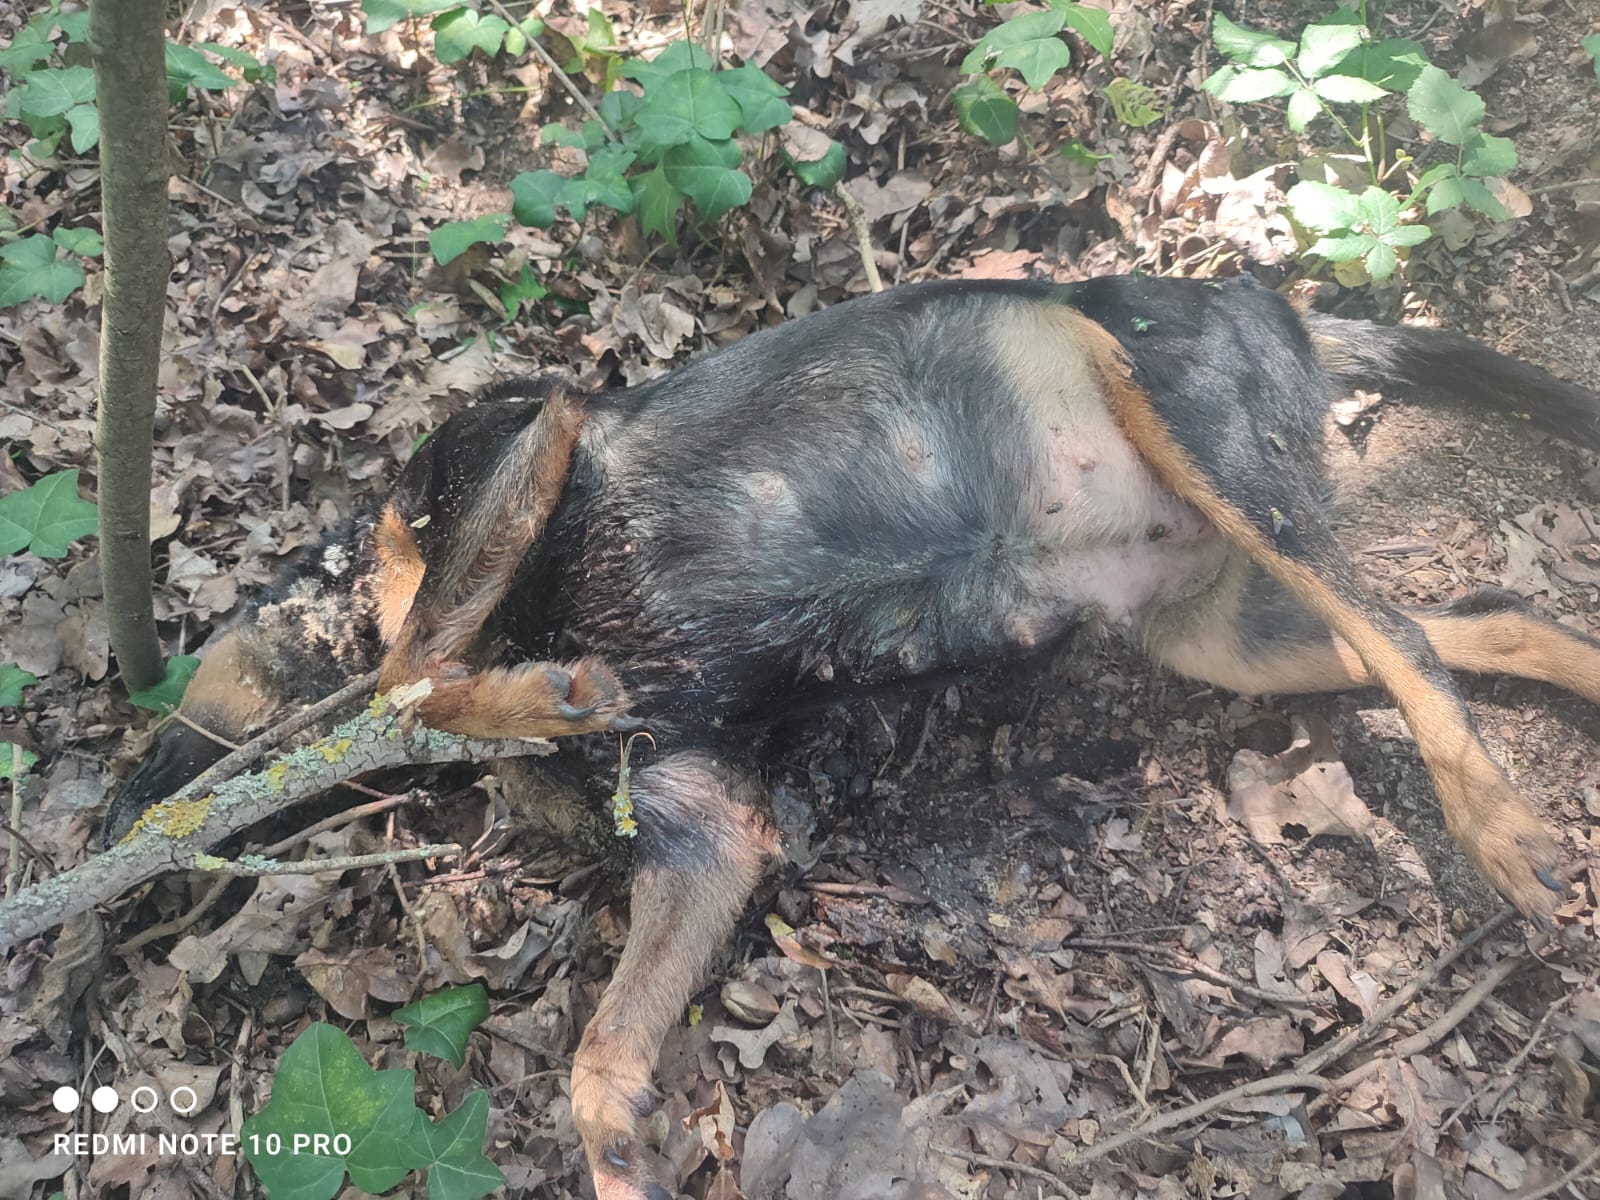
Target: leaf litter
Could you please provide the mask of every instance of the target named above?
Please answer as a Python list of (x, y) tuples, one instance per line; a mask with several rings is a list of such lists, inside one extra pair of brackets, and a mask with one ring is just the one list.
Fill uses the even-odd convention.
[[(974, 680), (943, 692), (830, 712), (787, 749), (778, 783), (810, 867), (771, 879), (686, 1021), (667, 1040), (646, 1139), (658, 1175), (691, 1196), (1346, 1196), (1361, 1188), (1488, 1197), (1544, 1187), (1595, 1151), (1600, 1004), (1594, 961), (1596, 715), (1546, 689), (1508, 680), (1473, 684), (1470, 704), (1491, 745), (1586, 866), (1552, 944), (1456, 1025), (1398, 1058), (1380, 1047), (1434, 1029), (1483, 972), (1526, 951), (1526, 935), (1501, 926), (1450, 967), (1436, 964), (1495, 907), (1445, 835), (1421, 764), (1395, 713), (1373, 694), (1256, 704), (1201, 690), (1100, 645), (1082, 645), (1045, 677)], [(503, 185), (540, 152), (527, 133), (560, 111), (540, 68), (517, 69), (531, 96), (468, 96), (488, 79), (479, 61), (458, 75), (394, 30), (367, 47), (351, 9), (286, 16), (220, 2), (196, 14), (197, 27), (278, 67), (272, 94), (223, 93), (227, 125), (175, 118), (186, 174), (173, 182), (175, 270), (152, 496), (160, 616), (174, 651), (188, 651), (288, 560), (377, 494), (418, 437), (496, 376), (554, 365), (585, 387), (647, 379), (700, 350), (865, 290), (860, 253), (838, 200), (765, 177), (724, 239), (695, 237), (646, 257), (634, 229), (512, 231), (501, 253), (568, 302), (501, 319), (473, 290), (487, 259), (429, 268), (422, 233), (442, 222), (504, 209)], [(0, 990), (0, 1193), (28, 1194), (59, 1118), (47, 1098), (80, 1069), (59, 1047), (67, 1024), (123, 1062), (123, 1082), (182, 1070), (206, 1100), (185, 1129), (221, 1130), (261, 1101), (282, 1050), (309, 1021), (339, 1016), (380, 1067), (405, 1060), (390, 1010), (430, 989), (483, 979), (496, 1001), (464, 1072), (423, 1064), (421, 1094), (452, 1092), (468, 1077), (492, 1088), (490, 1154), (527, 1195), (581, 1195), (563, 1072), (627, 931), (622, 868), (517, 834), (502, 801), (457, 772), (422, 779), (384, 818), (318, 837), (311, 854), (498, 834), (460, 868), (232, 881), (207, 905), (211, 880), (166, 879), (118, 916), (92, 991), (67, 933), (20, 949)], [(1119, 70), (1168, 89), (1171, 133), (1120, 126), (1072, 71), (1050, 82), (1029, 113), (1107, 155), (1091, 165), (994, 151), (957, 132), (945, 101), (953, 66), (988, 25), (946, 5), (765, 2), (730, 8), (727, 29), (737, 51), (793, 81), (808, 124), (846, 135), (851, 181), (885, 279), (1076, 277), (1135, 267), (1189, 275), (1252, 268), (1277, 284), (1294, 243), (1281, 202), (1293, 151), (1194, 96), (1200, 28), (1183, 4), (1113, 8)], [(1517, 432), (1359, 398), (1336, 409), (1332, 453), (1351, 543), (1386, 596), (1426, 604), (1495, 581), (1591, 632), (1600, 564), (1593, 464)], [(12, 558), (0, 573), (0, 659), (39, 674), (16, 730), (51, 766), (24, 784), (24, 832), (59, 867), (84, 856), (99, 771), (62, 770), (138, 724), (112, 685), (91, 544), (57, 564)], [(1581, 188), (1553, 194), (1502, 236), (1438, 243), (1422, 277), (1445, 286), (1380, 296), (1386, 315), (1433, 315), (1590, 381), (1600, 377), (1600, 324), (1582, 278), (1597, 237)], [(82, 297), (0, 314), (1, 494), (55, 470), (91, 471), (97, 329)], [(1399, 5), (1396, 30), (1461, 43), (1497, 111), (1535, 112), (1518, 136), (1539, 162), (1580, 174), (1593, 149), (1572, 78), (1538, 69), (1569, 26), (1526, 5), (1483, 25)], [(204, 1185), (165, 1159), (98, 1159), (84, 1182), (135, 1198), (237, 1193), (231, 1162), (201, 1163)], [(31, 220), (79, 219), (79, 174), (4, 160), (5, 186)], [(634, 6), (606, 5), (624, 45), (658, 45), (661, 21)], [(1215, 1106), (1101, 1158), (1094, 1147), (1210, 1096)], [(1302, 1076), (1364, 1073), (1335, 1092), (1288, 1082), (1255, 1096), (1230, 1093), (1267, 1075)], [(1258, 4), (1235, 15), (1254, 24), (1297, 20), (1287, 6)], [(1570, 312), (1548, 297), (1558, 268), (1578, 279)], [(1357, 1029), (1368, 1041), (1329, 1063), (1316, 1056)]]

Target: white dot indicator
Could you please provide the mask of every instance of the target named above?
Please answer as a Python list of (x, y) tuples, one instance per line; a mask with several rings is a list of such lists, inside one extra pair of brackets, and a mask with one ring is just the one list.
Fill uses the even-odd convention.
[(173, 1089), (169, 1096), (169, 1102), (174, 1110), (181, 1115), (190, 1115), (199, 1107), (197, 1094), (194, 1089), (186, 1085), (181, 1085)]
[(91, 1104), (95, 1111), (105, 1115), (112, 1112), (120, 1102), (120, 1098), (114, 1087), (103, 1085), (94, 1090), (91, 1096)]
[(61, 1086), (55, 1090), (52, 1096), (52, 1102), (55, 1109), (59, 1112), (64, 1114), (74, 1112), (79, 1105), (81, 1097), (77, 1089), (70, 1086)]
[(155, 1110), (161, 1098), (154, 1088), (147, 1085), (142, 1085), (133, 1090), (129, 1101), (134, 1110), (141, 1114), (147, 1114)]

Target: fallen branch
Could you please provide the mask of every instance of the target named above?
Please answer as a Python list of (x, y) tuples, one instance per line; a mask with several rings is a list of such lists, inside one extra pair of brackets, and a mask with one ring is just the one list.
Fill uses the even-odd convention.
[(1520, 956), (1506, 956), (1481, 977), (1442, 1015), (1423, 1029), (1399, 1041), (1367, 1062), (1350, 1070), (1332, 1082), (1331, 1089), (1310, 1106), (1313, 1113), (1336, 1102), (1334, 1097), (1345, 1095), (1357, 1084), (1389, 1063), (1420, 1053), (1435, 1044), (1453, 1030), (1509, 977), (1526, 967), (1533, 960)]
[[(0, 953), (160, 874), (196, 868), (200, 859), (225, 838), (357, 775), (389, 767), (485, 761), (494, 758), (548, 753), (554, 748), (547, 742), (528, 740), (476, 740), (421, 727), (403, 705), (375, 703), (322, 738), (285, 755), (263, 770), (220, 782), (213, 780), (227, 758), (170, 799), (149, 808), (123, 842), (77, 867), (30, 886), (0, 904)], [(311, 719), (309, 710), (294, 720), (303, 725)], [(254, 741), (237, 753), (254, 755)]]
[(215, 874), (237, 877), (250, 877), (336, 873), (375, 866), (391, 866), (398, 863), (431, 858), (455, 857), (462, 853), (461, 846), (451, 842), (359, 855), (284, 861), (260, 855), (245, 855), (236, 860), (208, 860), (204, 855), (195, 863), (199, 869)]
[(1319, 1072), (1371, 1038), (1424, 989), (1432, 984), (1455, 962), (1471, 948), (1514, 916), (1515, 911), (1507, 904), (1413, 978), (1367, 1018), (1360, 1026), (1325, 1046), (1306, 1055), (1296, 1063), (1296, 1070), (1310, 1074)]
[(1159, 1115), (1128, 1130), (1071, 1154), (1067, 1160), (1070, 1165), (1078, 1165), (1104, 1157), (1126, 1146), (1152, 1137), (1206, 1115), (1239, 1099), (1288, 1091), (1324, 1091), (1330, 1086), (1329, 1081), (1320, 1076), (1297, 1073), (1286, 1073), (1248, 1082), (1207, 1098)]

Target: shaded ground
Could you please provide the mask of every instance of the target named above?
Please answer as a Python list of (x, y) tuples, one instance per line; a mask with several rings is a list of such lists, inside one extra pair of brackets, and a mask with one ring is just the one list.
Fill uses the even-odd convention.
[[(1553, 823), (1583, 874), (1551, 943), (1504, 923), (1442, 970), (1439, 958), (1498, 907), (1449, 840), (1410, 736), (1380, 695), (1246, 702), (1158, 672), (1114, 646), (1084, 643), (1037, 677), (994, 679), (830, 712), (776, 733), (777, 788), (795, 862), (763, 890), (689, 1024), (669, 1039), (649, 1131), (661, 1177), (698, 1196), (1127, 1196), (1499, 1196), (1536, 1194), (1595, 1153), (1600, 1020), (1594, 948), (1600, 713), (1551, 689), (1509, 680), (1474, 682), (1471, 704), (1494, 754)], [(560, 364), (587, 386), (641, 378), (701, 348), (864, 289), (860, 258), (840, 203), (773, 171), (725, 233), (651, 252), (627, 224), (512, 234), (505, 267), (532, 264), (564, 299), (503, 329), (469, 282), (490, 278), (484, 256), (432, 268), (421, 237), (438, 221), (504, 208), (503, 183), (536, 159), (531, 130), (565, 111), (539, 69), (442, 71), (399, 32), (367, 40), (352, 9), (211, 7), (196, 26), (276, 62), (277, 87), (175, 126), (194, 176), (174, 184), (176, 265), (157, 464), (159, 612), (175, 648), (189, 649), (280, 563), (377, 491), (418, 435), (494, 374)], [(388, 1066), (406, 1059), (386, 1011), (425, 990), (481, 977), (496, 1008), (464, 1071), (424, 1066), (419, 1093), (446, 1109), (474, 1082), (492, 1088), (491, 1152), (519, 1196), (582, 1195), (564, 1071), (627, 928), (617, 871), (573, 865), (538, 836), (499, 831), (451, 876), (421, 870), (236, 883), (196, 915), (206, 883), (168, 879), (113, 912), (94, 1002), (70, 1012), (52, 1000), (64, 957), (44, 938), (13, 957), (0, 996), (0, 1193), (45, 1196), (38, 1151), (62, 1125), (48, 1094), (86, 1075), (194, 1085), (205, 1100), (191, 1127), (225, 1131), (260, 1103), (282, 1050), (309, 1019), (334, 1019)], [(1109, 157), (1095, 175), (985, 147), (956, 131), (944, 95), (961, 52), (988, 22), (960, 5), (894, 4), (899, 23), (843, 62), (839, 29), (880, 7), (771, 4), (730, 11), (729, 32), (845, 142), (885, 278), (1237, 271), (1247, 257), (1272, 284), (1275, 189), (1248, 181), (1283, 152), (1280, 129), (1225, 126), (1193, 90), (1207, 9), (1179, 3), (1117, 9), (1118, 65), (1164, 93), (1170, 122), (1133, 132), (1102, 112), (1103, 63), (1053, 85), (1040, 139), (1081, 136)], [(1349, 540), (1386, 596), (1428, 603), (1496, 582), (1595, 632), (1599, 476), (1592, 460), (1500, 422), (1386, 404), (1341, 406), (1330, 426)], [(1600, 229), (1593, 188), (1538, 189), (1596, 175), (1594, 77), (1571, 57), (1586, 29), (1575, 8), (1524, 6), (1532, 56), (1503, 58), (1481, 90), (1519, 147), (1532, 214), (1452, 253), (1431, 242), (1415, 256), (1408, 289), (1343, 298), (1348, 312), (1442, 320), (1578, 379), (1600, 384), (1600, 298), (1592, 272)], [(0, 567), (0, 657), (42, 675), (18, 732), (42, 753), (47, 797), (29, 796), (24, 832), (61, 865), (82, 855), (108, 752), (134, 718), (111, 684), (92, 558), (83, 550), (61, 565), (16, 557)], [(95, 315), (81, 301), (0, 314), (2, 489), (89, 459)], [(450, 774), (422, 781), (400, 807), (314, 839), (320, 855), (450, 838), (471, 845), (505, 813), (493, 786)], [(68, 1194), (141, 1198), (252, 1194), (229, 1159), (178, 1164), (154, 1154), (87, 1161)], [(24, 220), (80, 222), (96, 204), (85, 168), (7, 164), (7, 185)], [(1388, 19), (1452, 67), (1483, 46), (1482, 14), (1397, 4)], [(1274, 1085), (1097, 1158), (1115, 1134), (1250, 1080), (1293, 1070), (1340, 1086)], [(1294, 739), (1320, 785), (1285, 813), (1250, 790)], [(774, 912), (835, 963), (827, 978), (781, 954), (760, 917)], [(629, 46), (670, 39), (681, 17), (609, 8)], [(1240, 21), (1294, 25), (1320, 7), (1238, 5)], [(1164, 174), (1144, 172), (1162, 132), (1185, 116)], [(1364, 1045), (1329, 1062), (1320, 1050), (1358, 1028)], [(1600, 1196), (1593, 1172), (1550, 1194)], [(1394, 1013), (1373, 1015), (1410, 980), (1422, 984)], [(1199, 162), (1229, 186), (1196, 188)]]

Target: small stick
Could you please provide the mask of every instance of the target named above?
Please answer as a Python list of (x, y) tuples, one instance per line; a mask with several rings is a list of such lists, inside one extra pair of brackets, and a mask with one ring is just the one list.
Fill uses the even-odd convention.
[(248, 854), (236, 860), (197, 861), (196, 868), (209, 873), (239, 877), (298, 875), (313, 875), (379, 866), (386, 866), (428, 858), (458, 856), (462, 848), (456, 844), (431, 844), (424, 846), (360, 855), (286, 861)]
[(862, 263), (871, 291), (875, 293), (883, 291), (884, 286), (874, 259), (870, 233), (861, 204), (847, 191), (842, 180), (834, 186), (834, 192), (843, 205), (856, 238)]
[(1213, 1096), (1160, 1115), (1144, 1123), (1070, 1155), (1069, 1162), (1075, 1165), (1096, 1160), (1136, 1142), (1144, 1140), (1208, 1114), (1236, 1100), (1291, 1090), (1324, 1092), (1332, 1085), (1322, 1076), (1291, 1072), (1244, 1083)]
[[(589, 117), (599, 122), (608, 140), (616, 141), (616, 133), (591, 102), (586, 98), (552, 56), (535, 37), (526, 37), (527, 44), (542, 61), (550, 72), (561, 84), (570, 96)], [(488, 0), (491, 7), (514, 28), (518, 28), (520, 23), (499, 0)]]

